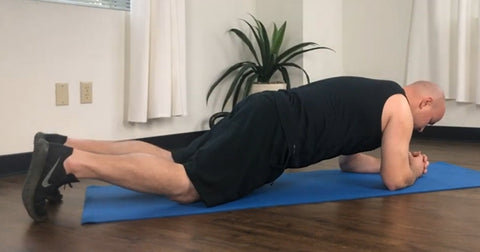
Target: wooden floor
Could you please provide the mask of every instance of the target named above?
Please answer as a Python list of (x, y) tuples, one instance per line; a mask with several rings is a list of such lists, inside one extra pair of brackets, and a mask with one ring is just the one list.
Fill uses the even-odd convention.
[[(43, 223), (33, 223), (23, 208), (21, 201), (21, 188), (25, 175), (19, 175), (0, 179), (0, 251), (203, 251), (480, 251), (480, 189), (470, 189), (337, 202), (257, 209), (201, 215), (103, 224), (80, 225), (84, 196), (84, 190), (87, 185), (100, 183), (93, 181), (83, 181), (64, 191), (65, 198), (62, 204), (50, 207), (50, 221)], [(430, 155), (431, 161), (444, 161), (462, 166), (480, 170), (480, 143), (451, 142), (434, 140), (415, 140), (411, 150), (419, 149)], [(308, 169), (337, 168), (336, 160), (329, 160)]]

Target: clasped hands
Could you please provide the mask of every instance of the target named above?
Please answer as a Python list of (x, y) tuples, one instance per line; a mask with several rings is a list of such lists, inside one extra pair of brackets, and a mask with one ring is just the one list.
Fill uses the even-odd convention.
[(422, 154), (421, 151), (416, 151), (412, 152), (409, 152), (409, 156), (411, 167), (417, 171), (418, 172), (417, 177), (419, 177), (427, 173), (429, 164), (428, 157), (426, 154)]

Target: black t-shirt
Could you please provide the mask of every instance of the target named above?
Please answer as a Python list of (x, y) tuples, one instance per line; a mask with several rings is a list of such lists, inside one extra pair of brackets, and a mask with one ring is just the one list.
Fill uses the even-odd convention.
[(406, 94), (401, 86), (393, 81), (378, 80), (356, 77), (336, 77), (315, 82), (293, 89), (281, 91), (274, 94), (279, 115), (285, 135), (288, 141), (291, 158), (288, 165), (290, 168), (303, 167), (340, 155), (353, 154), (378, 148), (381, 144), (382, 133), (381, 126), (381, 117), (384, 104), (389, 97), (395, 94)]

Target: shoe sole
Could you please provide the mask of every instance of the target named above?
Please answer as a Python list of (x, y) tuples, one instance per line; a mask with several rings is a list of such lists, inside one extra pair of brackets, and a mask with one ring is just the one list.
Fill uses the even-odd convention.
[(34, 137), (34, 143), (33, 141), (34, 147), (40, 140), (41, 139), (47, 140), (45, 138), (45, 134), (42, 132), (37, 132)]
[(43, 221), (47, 219), (47, 214), (43, 215), (38, 215), (35, 210), (35, 192), (37, 188), (41, 182), (41, 178), (45, 165), (48, 152), (48, 144), (45, 140), (41, 139), (35, 144), (33, 153), (29, 168), (24, 185), (22, 193), (22, 197), (23, 203), (30, 217), (36, 221)]
[[(57, 189), (58, 193), (59, 194), (47, 194), (46, 197), (49, 203), (53, 204), (57, 204), (62, 202), (63, 196)], [(34, 146), (42, 139), (48, 142), (45, 137), (46, 135), (45, 133), (41, 132), (37, 132), (34, 137), (34, 143), (33, 141)]]

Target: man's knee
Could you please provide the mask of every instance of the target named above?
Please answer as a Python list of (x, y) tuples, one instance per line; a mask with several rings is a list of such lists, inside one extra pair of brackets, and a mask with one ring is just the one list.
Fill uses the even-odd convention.
[(187, 187), (186, 185), (181, 191), (180, 191), (176, 194), (170, 197), (171, 199), (180, 203), (185, 204), (192, 203), (198, 201), (200, 198), (198, 193), (189, 179)]
[(179, 173), (176, 177), (176, 182), (175, 180), (174, 185), (166, 196), (175, 201), (185, 204), (191, 203), (199, 200), (200, 198), (198, 193), (193, 184), (188, 176), (185, 168), (182, 164), (174, 163), (172, 169)]

